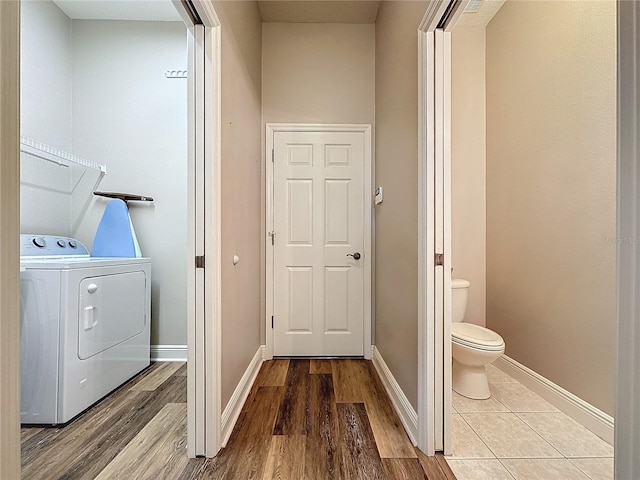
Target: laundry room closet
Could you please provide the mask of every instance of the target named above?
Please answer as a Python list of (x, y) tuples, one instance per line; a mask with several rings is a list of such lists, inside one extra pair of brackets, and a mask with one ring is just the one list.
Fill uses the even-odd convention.
[[(21, 233), (71, 237), (80, 241), (91, 251), (95, 233), (109, 199), (92, 195), (97, 190), (152, 196), (153, 202), (129, 202), (129, 211), (142, 254), (152, 259), (151, 314), (151, 358), (186, 359), (187, 135), (187, 42), (186, 27), (171, 4), (164, 14), (147, 10), (145, 15), (128, 8), (120, 12), (106, 11), (109, 2), (72, 2), (43, 0), (22, 2), (21, 37)], [(43, 150), (52, 153), (47, 160), (38, 155)]]

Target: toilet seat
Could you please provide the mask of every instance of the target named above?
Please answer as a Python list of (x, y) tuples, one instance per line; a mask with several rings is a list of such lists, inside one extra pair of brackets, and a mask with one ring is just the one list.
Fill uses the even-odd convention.
[(481, 350), (492, 351), (498, 351), (504, 348), (504, 341), (500, 335), (491, 330), (474, 324), (464, 323), (452, 323), (451, 330), (452, 341), (458, 344)]

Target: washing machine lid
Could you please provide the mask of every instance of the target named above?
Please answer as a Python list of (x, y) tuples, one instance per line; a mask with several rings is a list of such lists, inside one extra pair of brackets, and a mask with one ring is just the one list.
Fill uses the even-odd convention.
[(89, 257), (88, 255), (75, 257), (68, 256), (60, 257), (21, 257), (21, 270), (63, 270), (95, 268), (124, 265), (132, 265), (150, 263), (150, 258), (146, 257), (136, 258), (104, 257)]
[(458, 343), (476, 348), (487, 350), (499, 350), (504, 347), (504, 340), (499, 334), (489, 329), (470, 323), (456, 322), (452, 324), (451, 333), (453, 341)]

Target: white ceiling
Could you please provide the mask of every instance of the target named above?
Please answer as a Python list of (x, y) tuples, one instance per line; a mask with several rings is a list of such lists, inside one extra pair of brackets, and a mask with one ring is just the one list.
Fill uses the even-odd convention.
[(114, 20), (172, 21), (183, 21), (174, 6), (170, 0), (52, 0), (70, 19), (91, 19)]
[(340, 1), (326, 0), (295, 0), (291, 1), (273, 0), (259, 0), (258, 4), (263, 22), (270, 23), (274, 22), (291, 23), (357, 23), (362, 24), (375, 23), (380, 3), (380, 0), (344, 0)]
[(467, 12), (463, 13), (456, 25), (460, 26), (481, 27), (486, 27), (507, 0), (483, 0), (483, 1), (478, 11), (474, 13)]
[[(258, 5), (263, 22), (324, 23), (375, 23), (380, 2), (379, 0), (260, 0)], [(52, 0), (71, 19), (133, 20), (162, 21), (182, 21), (171, 0)]]
[[(258, 0), (261, 17), (264, 22), (304, 23), (375, 23), (380, 3), (380, 0)], [(64, 13), (72, 19), (136, 20), (157, 21), (182, 21), (171, 0), (52, 0)], [(458, 25), (486, 27), (506, 0), (484, 0), (477, 13), (463, 13)]]

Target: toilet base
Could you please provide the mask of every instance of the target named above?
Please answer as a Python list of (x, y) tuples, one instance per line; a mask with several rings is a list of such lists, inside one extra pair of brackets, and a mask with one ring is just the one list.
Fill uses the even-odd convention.
[(484, 365), (476, 366), (471, 366), (462, 364), (454, 359), (452, 359), (452, 388), (457, 393), (471, 399), (482, 400), (490, 398), (491, 394), (489, 387), (485, 366)]

